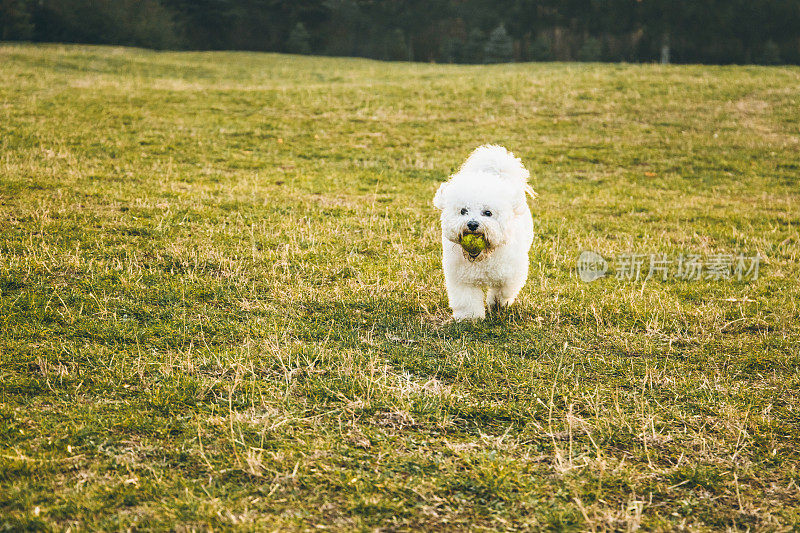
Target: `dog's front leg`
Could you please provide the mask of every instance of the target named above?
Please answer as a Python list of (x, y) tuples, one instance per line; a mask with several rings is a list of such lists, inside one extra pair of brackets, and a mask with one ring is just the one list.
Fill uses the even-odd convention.
[(504, 285), (505, 286), (489, 288), (487, 296), (487, 304), (489, 305), (492, 312), (498, 311), (513, 304), (520, 289), (514, 286)]
[(453, 318), (458, 321), (472, 319), (485, 319), (484, 296), (483, 290), (479, 287), (470, 285), (458, 284), (448, 281), (447, 284), (447, 289), (450, 306), (453, 311)]

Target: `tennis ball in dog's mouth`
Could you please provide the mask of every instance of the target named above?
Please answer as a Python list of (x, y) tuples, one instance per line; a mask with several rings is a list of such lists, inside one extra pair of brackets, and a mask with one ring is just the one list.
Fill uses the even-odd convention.
[(463, 249), (469, 254), (473, 256), (477, 255), (486, 248), (487, 244), (484, 236), (475, 234), (465, 234), (461, 239), (460, 243)]

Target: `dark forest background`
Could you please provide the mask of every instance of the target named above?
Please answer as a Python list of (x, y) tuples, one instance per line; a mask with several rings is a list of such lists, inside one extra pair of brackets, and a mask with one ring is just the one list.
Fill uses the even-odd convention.
[(321, 0), (0, 0), (0, 40), (18, 40), (132, 45), (160, 49), (227, 49), (370, 57), (375, 59), (472, 63), (557, 60), (702, 63), (800, 64), (800, 0)]

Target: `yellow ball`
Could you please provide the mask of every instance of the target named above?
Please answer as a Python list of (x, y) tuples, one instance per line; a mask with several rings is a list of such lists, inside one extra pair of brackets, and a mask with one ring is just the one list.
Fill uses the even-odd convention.
[(482, 235), (470, 234), (465, 234), (461, 239), (460, 244), (465, 251), (471, 255), (477, 255), (485, 249), (487, 244), (485, 239)]

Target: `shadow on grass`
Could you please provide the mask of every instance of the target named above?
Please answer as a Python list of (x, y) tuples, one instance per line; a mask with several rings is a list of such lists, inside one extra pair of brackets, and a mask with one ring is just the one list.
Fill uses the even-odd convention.
[(365, 334), (372, 339), (384, 340), (412, 349), (431, 341), (457, 343), (465, 346), (501, 343), (508, 349), (509, 343), (514, 352), (527, 357), (536, 356), (535, 350), (531, 350), (531, 345), (546, 344), (550, 349), (556, 345), (555, 341), (541, 324), (523, 315), (521, 308), (514, 307), (488, 313), (485, 320), (458, 322), (453, 321), (446, 306), (428, 310), (412, 302), (388, 297), (362, 300), (324, 301), (312, 300), (298, 304), (303, 325), (298, 327), (298, 333), (305, 333), (310, 341), (333, 340), (351, 347), (362, 346)]

